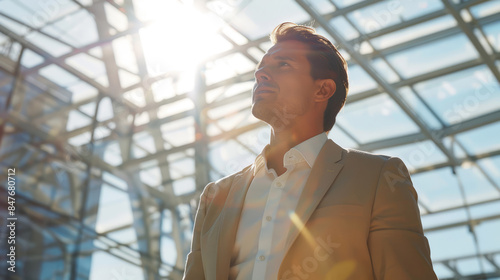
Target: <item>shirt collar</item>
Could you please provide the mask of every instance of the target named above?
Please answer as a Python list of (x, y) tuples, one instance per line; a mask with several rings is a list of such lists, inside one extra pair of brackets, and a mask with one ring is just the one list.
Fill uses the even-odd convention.
[(313, 165), (323, 146), (328, 139), (327, 134), (323, 132), (299, 144), (293, 148), (299, 152), (303, 157), (311, 168)]
[[(289, 150), (284, 156), (284, 165), (290, 164), (301, 161), (300, 157), (306, 161), (311, 169), (323, 146), (327, 142), (328, 138), (325, 132), (323, 132), (302, 142)], [(266, 149), (269, 149), (269, 144), (264, 147), (263, 151), (259, 154), (255, 160), (254, 165), (255, 165), (254, 172), (254, 176), (260, 168), (265, 166), (266, 160), (264, 156)], [(294, 157), (294, 159), (286, 159), (290, 156)], [(299, 157), (299, 159), (296, 158)]]

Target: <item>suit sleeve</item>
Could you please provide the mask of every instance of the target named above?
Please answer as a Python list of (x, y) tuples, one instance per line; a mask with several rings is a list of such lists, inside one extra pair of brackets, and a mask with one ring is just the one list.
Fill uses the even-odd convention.
[(375, 279), (380, 280), (428, 280), (437, 279), (432, 267), (428, 242), (423, 233), (417, 201), (417, 195), (410, 178), (407, 168), (399, 158), (394, 157), (387, 160), (381, 170), (374, 199), (368, 243), (374, 272)]
[(191, 252), (188, 254), (185, 269), (183, 280), (204, 280), (205, 278), (202, 260), (201, 253), (201, 246), (200, 242), (201, 234), (201, 228), (205, 219), (207, 198), (207, 191), (211, 186), (211, 182), (205, 189), (201, 195), (199, 204), (197, 212), (195, 217), (194, 228), (192, 237)]

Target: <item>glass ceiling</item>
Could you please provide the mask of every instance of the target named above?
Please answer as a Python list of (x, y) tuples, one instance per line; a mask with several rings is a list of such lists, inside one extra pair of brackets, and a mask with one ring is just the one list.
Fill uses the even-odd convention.
[(190, 243), (194, 215), (201, 190), (208, 182), (238, 171), (250, 163), (269, 141), (269, 127), (252, 116), (250, 110), (254, 68), (269, 47), (268, 33), (279, 23), (287, 21), (314, 25), (319, 32), (333, 41), (348, 61), (351, 87), (346, 105), (329, 137), (344, 147), (401, 157), (408, 167), (418, 194), (424, 229), (430, 243), (435, 270), (440, 279), (500, 279), (500, 28), (500, 0), (403, 0), (381, 1), (340, 0), (57, 0), (0, 0), (0, 166), (1, 217), (7, 217), (7, 168), (16, 168), (17, 273), (9, 273), (6, 262), (0, 262), (0, 278), (19, 279), (181, 279)]

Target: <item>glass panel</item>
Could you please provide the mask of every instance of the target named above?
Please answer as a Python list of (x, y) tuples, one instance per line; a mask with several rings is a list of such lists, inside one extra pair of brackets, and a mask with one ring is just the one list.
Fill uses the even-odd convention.
[[(125, 69), (133, 73), (138, 73), (137, 59), (133, 47), (133, 43), (132, 38), (129, 34), (128, 36), (124, 36), (112, 41), (113, 53), (115, 57), (116, 64), (120, 67)], [(161, 69), (156, 69), (156, 72), (161, 73)], [(153, 77), (157, 75), (151, 75)]]
[(255, 159), (255, 155), (243, 149), (238, 143), (233, 140), (227, 140), (225, 141), (215, 142), (209, 144), (210, 151), (209, 152), (209, 158), (212, 168), (217, 172), (222, 175), (218, 178), (237, 172), (241, 170), (248, 165), (252, 163)]
[(51, 55), (55, 57), (57, 57), (67, 53), (71, 51), (71, 47), (68, 46), (60, 43), (38, 32), (31, 32), (24, 38), (30, 42), (34, 44), (41, 49), (45, 51)]
[(81, 53), (66, 59), (66, 63), (87, 76), (92, 79), (94, 79), (102, 75), (106, 75), (106, 69), (103, 62), (98, 59), (83, 53)]
[(66, 130), (69, 132), (82, 127), (90, 125), (92, 121), (91, 118), (90, 118), (83, 114), (75, 110), (69, 111), (68, 122), (66, 126)]
[(175, 96), (176, 95), (175, 86), (173, 79), (169, 78), (170, 79), (163, 79), (159, 81), (155, 82), (151, 85), (151, 88), (154, 99), (155, 102), (159, 102), (165, 99), (167, 99)]
[(500, 91), (500, 86), (489, 70), (486, 66), (480, 66), (432, 79), (415, 85), (415, 89), (419, 93), (446, 124), (454, 124), (479, 116), (496, 111), (500, 108), (500, 96), (496, 93)]
[(90, 268), (89, 280), (110, 279), (124, 279), (131, 278), (135, 279), (140, 280), (144, 279), (143, 269), (124, 260), (106, 252), (102, 251), (97, 251), (92, 253)]
[(79, 81), (71, 86), (67, 87), (66, 89), (72, 93), (71, 96), (71, 100), (72, 104), (80, 102), (84, 100), (88, 100), (96, 97), (98, 92), (97, 89), (91, 86), (84, 82)]
[(409, 171), (413, 171), (418, 168), (428, 167), (429, 166), (440, 163), (443, 163), (447, 161), (447, 157), (443, 153), (431, 140), (421, 142), (408, 144), (406, 145), (389, 148), (378, 150), (373, 151), (373, 153), (389, 155), (398, 157), (402, 159), (409, 170)]
[(188, 194), (194, 192), (196, 188), (195, 180), (194, 177), (187, 177), (189, 178), (185, 178), (179, 179), (174, 181), (172, 187), (173, 187), (173, 191), (176, 196), (180, 196)]
[(68, 0), (48, 1), (25, 0), (25, 1), (6, 0), (0, 2), (0, 10), (11, 17), (20, 21), (30, 26), (33, 26), (37, 28), (42, 26), (47, 23), (74, 11), (78, 9), (78, 5), (73, 2)]
[[(30, 28), (27, 27), (3, 16), (0, 16), (0, 24), (5, 27), (7, 28), (14, 33), (21, 36), (25, 36), (27, 33), (31, 31)], [(3, 37), (4, 35), (0, 33), (0, 42), (3, 43), (5, 39)], [(10, 1), (2, 1), (0, 4), (7, 3)]]
[[(404, 20), (408, 20), (422, 16), (444, 8), (444, 6), (441, 1), (437, 0), (420, 0), (418, 1), (401, 1), (401, 7), (399, 8), (401, 11), (401, 16)], [(393, 8), (397, 11), (398, 7), (394, 3), (392, 4), (397, 7)], [(398, 3), (400, 1), (393, 1)]]
[(251, 98), (246, 98), (240, 101), (234, 102), (230, 104), (218, 107), (208, 111), (209, 118), (213, 120), (215, 125), (221, 130), (228, 131), (237, 127), (241, 126), (242, 122), (243, 122), (251, 116), (250, 107), (252, 103)]
[(457, 35), (426, 44), (421, 46), (409, 48), (399, 52), (386, 56), (389, 61), (403, 77), (408, 78), (426, 73), (440, 69), (476, 58), (478, 56), (477, 52), (465, 35), (460, 34)]
[(177, 259), (177, 250), (176, 245), (173, 239), (169, 237), (161, 237), (161, 261), (172, 266), (174, 266)]
[(439, 0), (426, 0), (424, 1), (383, 1), (354, 11), (348, 14), (349, 19), (365, 34), (389, 27), (410, 19), (441, 9), (443, 7)]
[(391, 98), (387, 94), (383, 93), (373, 97), (361, 100), (354, 103), (348, 103), (340, 113), (337, 121), (345, 130), (362, 143), (365, 143), (418, 132), (418, 128)]
[(340, 129), (338, 124), (335, 124), (332, 129), (328, 135), (329, 139), (331, 139), (338, 144), (344, 148), (355, 148), (358, 146), (354, 140), (350, 137), (341, 129)]
[[(206, 92), (206, 99), (207, 103), (212, 103), (216, 101), (227, 101), (227, 98), (235, 95), (246, 96), (251, 97), (253, 89), (254, 81), (248, 81), (248, 82), (229, 84)], [(235, 100), (237, 99), (232, 99)]]
[(465, 209), (461, 208), (459, 209), (453, 210), (432, 214), (426, 214), (421, 217), (423, 227), (425, 231), (430, 228), (438, 227), (453, 224), (459, 223), (467, 221), (467, 215)]
[(126, 15), (123, 10), (119, 10), (110, 4), (108, 3), (104, 3), (104, 7), (106, 15), (106, 18), (109, 24), (117, 30), (119, 31), (123, 31), (127, 29), (128, 25), (128, 20)]
[(162, 183), (162, 177), (160, 167), (159, 169), (157, 166), (146, 169), (140, 170), (140, 173), (139, 171), (141, 181), (147, 185), (153, 187), (159, 187)]
[(479, 248), (482, 253), (497, 252), (500, 250), (500, 241), (498, 237), (498, 233), (500, 229), (500, 220), (496, 219), (497, 220), (484, 221), (474, 227), (478, 237)]
[(497, 137), (500, 130), (500, 121), (492, 124), (488, 125), (469, 131), (459, 134), (455, 137), (464, 145), (466, 150), (470, 153), (477, 154), (486, 153), (492, 151), (496, 151), (500, 149), (500, 142)]
[(350, 6), (363, 1), (364, 0), (333, 0), (338, 6), (342, 8)]
[(500, 22), (497, 21), (490, 24), (484, 25), (483, 30), (489, 43), (490, 43), (497, 52), (500, 51)]
[(478, 165), (483, 168), (490, 178), (495, 182), (497, 186), (500, 186), (500, 156), (493, 156), (495, 157), (490, 157), (482, 159), (478, 161), (477, 162)]
[(500, 12), (500, 2), (498, 1), (486, 1), (486, 2), (478, 4), (473, 6), (469, 9), (472, 15), (476, 18), (481, 18), (498, 13)]
[(123, 93), (123, 97), (127, 100), (136, 105), (140, 107), (145, 107), (146, 105), (146, 99), (144, 93), (144, 89), (141, 87), (137, 87), (139, 88), (136, 88), (127, 92)]
[[(290, 0), (277, 0), (273, 1), (261, 0), (253, 0), (245, 3), (238, 12), (231, 16), (229, 23), (242, 33), (242, 34), (251, 39), (257, 39), (268, 35), (270, 31), (280, 23), (288, 21), (295, 22), (304, 22), (309, 19), (309, 15), (294, 1)], [(250, 22), (254, 24), (247, 24)], [(267, 7), (264, 9), (261, 7)]]
[(464, 159), (464, 164), (467, 160), (467, 153), (463, 150), (462, 146), (463, 147), (461, 143), (454, 138), (454, 136), (448, 136), (443, 139), (443, 143), (446, 148), (458, 159)]
[(439, 263), (435, 263), (433, 260), (433, 269), (439, 279), (450, 278), (454, 277), (455, 275), (450, 269), (443, 264)]
[(165, 118), (171, 116), (190, 110), (194, 109), (194, 104), (192, 100), (190, 98), (186, 98), (179, 101), (173, 102), (171, 102), (165, 105), (163, 105), (158, 108), (158, 112), (157, 115), (159, 119)]
[(248, 43), (248, 40), (242, 35), (233, 28), (229, 26), (225, 26), (222, 30), (223, 33), (227, 36), (235, 43), (239, 45), (242, 45)]
[(335, 8), (329, 0), (308, 0), (309, 5), (313, 7), (314, 9), (322, 14), (326, 14), (335, 11)]
[(94, 17), (85, 10), (82, 9), (77, 12), (69, 16), (63, 17), (65, 18), (50, 25), (45, 26), (42, 31), (72, 46), (81, 47), (89, 44), (98, 40), (97, 28)]
[(108, 184), (103, 184), (101, 188), (101, 192), (99, 200), (99, 206), (96, 224), (96, 232), (101, 233), (126, 225), (130, 225), (133, 221), (130, 200), (127, 192), (122, 191), (107, 185)]
[(375, 88), (377, 85), (375, 81), (358, 65), (349, 65), (348, 68), (349, 90), (348, 95), (351, 95), (366, 91)]
[(375, 70), (380, 75), (388, 82), (390, 83), (394, 83), (400, 80), (398, 76), (389, 66), (383, 59), (379, 58), (371, 61), (372, 64)]
[(330, 24), (334, 29), (335, 30), (339, 32), (342, 37), (346, 40), (351, 40), (358, 37), (359, 36), (359, 32), (350, 24), (349, 25), (348, 21), (342, 16), (338, 17), (334, 17), (331, 21), (330, 19)]
[(161, 125), (161, 129), (162, 135), (165, 141), (170, 144), (174, 146), (178, 146), (194, 142), (195, 138), (194, 119), (193, 117), (188, 117), (180, 120), (171, 122)]
[(413, 174), (412, 179), (415, 188), (419, 196), (419, 200), (429, 207), (430, 211), (435, 211), (449, 208), (463, 205), (463, 201), (455, 176), (454, 177), (450, 168), (440, 168), (440, 169), (428, 171), (423, 173)]
[(240, 53), (235, 53), (237, 54), (230, 55), (212, 62), (207, 63), (205, 74), (206, 78), (206, 84), (209, 85), (216, 83), (235, 76), (238, 74), (241, 74), (252, 71), (252, 74), (255, 69), (256, 64)]
[(474, 219), (479, 219), (489, 217), (493, 217), (499, 215), (500, 215), (500, 201), (497, 201), (493, 202), (476, 205), (470, 208), (471, 216)]
[(440, 129), (443, 127), (436, 117), (422, 101), (421, 99), (417, 97), (414, 91), (408, 87), (400, 88), (399, 92), (403, 98), (409, 106), (431, 129)]
[(433, 34), (446, 29), (456, 26), (456, 22), (451, 15), (447, 15), (438, 18), (415, 25), (377, 37), (373, 38), (371, 42), (376, 49), (383, 49), (417, 39), (424, 36)]
[(147, 152), (152, 154), (156, 152), (156, 148), (154, 138), (149, 132), (145, 131), (135, 134), (133, 137), (135, 147), (136, 146)]
[[(431, 258), (434, 262), (449, 258), (456, 258), (462, 256), (469, 256), (475, 254), (475, 248), (472, 236), (466, 226), (461, 226), (459, 227), (429, 232), (425, 234), (429, 242), (430, 248), (432, 248), (431, 253)], [(456, 245), (460, 243), (460, 247)]]
[(30, 68), (35, 66), (45, 61), (43, 57), (28, 49), (25, 49), (23, 53), (23, 58), (22, 56), (21, 64), (25, 67)]
[(463, 185), (466, 197), (466, 201), (469, 203), (475, 203), (492, 199), (500, 197), (500, 191), (494, 188), (487, 180), (477, 167), (474, 165), (468, 168), (457, 167), (456, 170)]
[(39, 70), (39, 74), (44, 77), (61, 86), (61, 87), (65, 87), (70, 86), (74, 84), (78, 81), (78, 78), (72, 74), (63, 69), (58, 66), (52, 64), (50, 65), (45, 67)]
[(270, 139), (270, 130), (269, 126), (263, 126), (263, 127), (238, 135), (237, 138), (239, 142), (242, 145), (240, 149), (242, 153), (246, 153), (250, 152), (256, 156), (261, 153), (265, 146), (269, 143)]
[(125, 70), (119, 69), (118, 72), (119, 77), (120, 85), (122, 88), (127, 88), (133, 86), (138, 85), (141, 81), (140, 77)]
[(169, 160), (175, 155), (168, 155), (169, 162), (168, 166), (171, 179), (175, 180), (186, 177), (186, 176), (195, 174), (195, 162), (193, 158), (188, 157), (187, 158), (185, 154), (180, 154), (182, 157), (177, 160)]
[[(465, 275), (471, 275), (485, 273), (490, 273), (495, 271), (495, 269), (486, 259), (482, 258), (467, 258), (469, 259), (458, 260), (457, 263), (457, 267), (460, 274)], [(480, 263), (481, 261), (482, 265)]]

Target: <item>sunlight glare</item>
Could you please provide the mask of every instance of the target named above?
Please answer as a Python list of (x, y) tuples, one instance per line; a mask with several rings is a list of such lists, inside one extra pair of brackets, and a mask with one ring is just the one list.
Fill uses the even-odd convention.
[(223, 27), (222, 20), (211, 14), (202, 12), (196, 9), (191, 5), (185, 4), (175, 1), (165, 1), (169, 3), (162, 7), (152, 6), (148, 9), (149, 16), (152, 20), (152, 24), (140, 30), (140, 34), (149, 75), (153, 76), (165, 73), (171, 71), (177, 71), (192, 70), (201, 62), (208, 57), (222, 51), (232, 47), (230, 43), (224, 40), (218, 35), (218, 31)]

